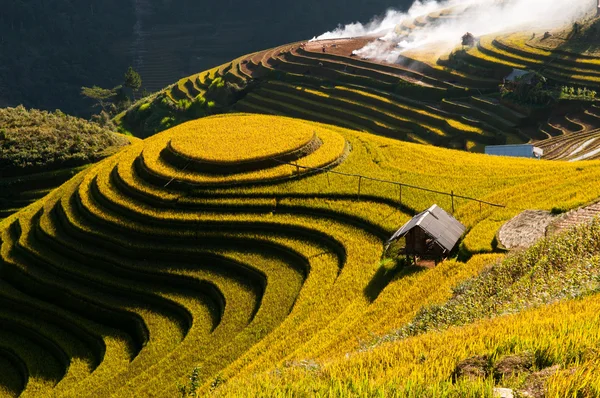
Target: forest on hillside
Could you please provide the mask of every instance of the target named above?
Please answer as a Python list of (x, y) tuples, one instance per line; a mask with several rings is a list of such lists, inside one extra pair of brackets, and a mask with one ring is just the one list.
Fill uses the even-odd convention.
[(92, 102), (82, 99), (79, 91), (82, 86), (112, 87), (119, 84), (127, 67), (131, 64), (141, 73), (145, 88), (150, 91), (158, 90), (184, 76), (197, 72), (247, 53), (289, 42), (310, 38), (325, 31), (333, 29), (337, 24), (358, 21), (366, 22), (391, 7), (403, 9), (412, 1), (372, 0), (368, 1), (346, 0), (292, 2), (288, 0), (267, 0), (258, 4), (236, 0), (206, 3), (189, 0), (149, 0), (78, 2), (67, 0), (8, 0), (3, 2), (0, 23), (0, 106), (24, 106), (51, 110), (60, 109), (68, 113), (87, 116), (92, 112)]

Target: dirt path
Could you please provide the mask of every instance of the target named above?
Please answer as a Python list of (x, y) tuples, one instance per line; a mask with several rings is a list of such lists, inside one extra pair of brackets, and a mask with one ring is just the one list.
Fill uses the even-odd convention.
[(351, 56), (353, 51), (363, 48), (363, 47), (377, 39), (373, 37), (366, 36), (357, 38), (339, 39), (321, 40), (306, 43), (306, 50), (316, 52), (322, 51), (323, 46), (326, 52), (332, 54), (346, 56)]

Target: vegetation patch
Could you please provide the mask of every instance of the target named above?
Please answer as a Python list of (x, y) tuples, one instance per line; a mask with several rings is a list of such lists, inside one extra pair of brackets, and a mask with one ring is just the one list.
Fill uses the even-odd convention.
[(35, 110), (27, 110), (23, 107), (0, 109), (0, 168), (3, 177), (21, 175), (68, 167), (74, 167), (94, 162), (129, 144), (129, 140), (97, 125), (77, 118), (66, 115), (58, 111), (53, 113)]

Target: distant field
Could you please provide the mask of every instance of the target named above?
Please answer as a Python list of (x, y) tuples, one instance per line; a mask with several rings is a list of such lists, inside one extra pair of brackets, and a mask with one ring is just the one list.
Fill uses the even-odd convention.
[[(142, 100), (115, 119), (121, 127), (140, 137), (147, 137), (180, 123), (213, 114), (232, 112), (246, 112), (289, 116), (326, 123), (410, 142), (482, 153), (486, 145), (517, 144), (531, 142), (543, 148), (547, 159), (576, 161), (600, 158), (600, 142), (597, 138), (600, 125), (600, 112), (595, 102), (600, 79), (600, 58), (590, 54), (580, 55), (557, 45), (552, 48), (544, 48), (557, 41), (559, 35), (547, 42), (541, 39), (541, 32), (519, 32), (508, 34), (483, 36), (470, 48), (457, 47), (451, 51), (437, 43), (402, 53), (395, 62), (379, 62), (354, 56), (351, 51), (364, 47), (372, 39), (356, 38), (293, 43), (246, 55), (211, 69), (182, 79), (152, 96)], [(524, 103), (502, 97), (499, 88), (504, 78), (515, 69), (540, 72), (548, 80), (548, 84), (564, 94), (550, 107)], [(450, 13), (434, 13), (406, 22), (396, 29), (400, 33), (416, 32), (437, 21), (453, 19)]]

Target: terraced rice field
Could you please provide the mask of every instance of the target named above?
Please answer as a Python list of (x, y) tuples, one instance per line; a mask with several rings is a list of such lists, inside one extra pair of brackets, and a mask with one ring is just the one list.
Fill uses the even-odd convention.
[(64, 169), (57, 172), (42, 173), (31, 175), (26, 177), (0, 178), (0, 188), (4, 194), (0, 199), (0, 219), (5, 218), (40, 199), (71, 178), (86, 167), (78, 167), (80, 168)]
[[(493, 99), (482, 100), (480, 96), (497, 90), (498, 81), (479, 77), (412, 60), (410, 65), (376, 63), (350, 56), (351, 48), (360, 44), (360, 39), (307, 43), (295, 43), (245, 56), (211, 70), (183, 79), (165, 91), (165, 95), (175, 102), (183, 99), (191, 100), (204, 93), (211, 81), (219, 77), (245, 91), (242, 99), (233, 105), (235, 111), (291, 116), (316, 121), (335, 124), (345, 127), (409, 141), (462, 149), (482, 149), (485, 144), (528, 141), (531, 137), (519, 131), (518, 127), (527, 117), (505, 107)], [(323, 43), (327, 49), (325, 53), (320, 50)], [(509, 115), (506, 119), (494, 113)]]
[(549, 51), (538, 48), (531, 39), (532, 33), (515, 33), (497, 37), (499, 36), (494, 35), (481, 37), (477, 46), (467, 51), (470, 62), (493, 68), (507, 68), (530, 69), (543, 71), (544, 75), (554, 80), (570, 85), (592, 88), (599, 88), (600, 78), (600, 60), (588, 57), (579, 57), (575, 54), (569, 54), (558, 51)]
[[(448, 84), (458, 78), (447, 68), (443, 69), (415, 53), (408, 52), (403, 62), (412, 65), (415, 71), (400, 65), (377, 64), (345, 55), (344, 40), (328, 43), (326, 53), (318, 52), (318, 46), (309, 47), (303, 44), (293, 44), (239, 58), (233, 62), (181, 81), (171, 91), (171, 97), (192, 99), (193, 95), (181, 94), (177, 87), (190, 86), (192, 81), (210, 81), (219, 76), (242, 85), (255, 80), (261, 83), (247, 93), (245, 98), (235, 104), (234, 109), (244, 112), (283, 115), (330, 123), (353, 129), (413, 142), (477, 151), (482, 151), (484, 145), (533, 141), (547, 149), (547, 159), (560, 159), (553, 149), (566, 138), (557, 136), (576, 134), (568, 139), (580, 146), (587, 142), (589, 133), (600, 126), (597, 109), (593, 105), (579, 113), (550, 118), (537, 128), (523, 128), (527, 121), (527, 116), (503, 105), (496, 97), (481, 94), (474, 78), (464, 77), (458, 92), (456, 83)], [(392, 85), (400, 81), (418, 86), (417, 91), (398, 94)], [(501, 62), (483, 62), (478, 62), (491, 70), (498, 68), (506, 73), (515, 65), (506, 65)], [(483, 38), (478, 47), (467, 52), (472, 58), (489, 38)], [(559, 144), (561, 152), (568, 153), (568, 149)], [(587, 159), (594, 154), (581, 158), (582, 153), (575, 160)], [(467, 92), (477, 89), (478, 95)], [(206, 82), (197, 86), (207, 87)]]
[[(510, 354), (533, 355), (536, 370), (554, 369), (552, 375), (533, 382), (549, 396), (599, 396), (597, 329), (598, 223), (537, 244), (529, 251), (508, 258), (497, 248), (496, 233), (507, 220), (527, 209), (563, 212), (597, 202), (600, 190), (600, 112), (594, 104), (536, 119), (521, 107), (499, 100), (498, 85), (513, 68), (537, 70), (560, 84), (598, 87), (600, 60), (540, 48), (526, 33), (484, 37), (464, 55), (463, 66), (455, 70), (450, 56), (439, 57), (430, 49), (404, 52), (396, 63), (374, 62), (351, 54), (372, 38), (293, 43), (251, 54), (179, 81), (147, 101), (167, 101), (174, 110), (204, 97), (219, 77), (234, 89), (236, 100), (225, 110), (239, 112), (189, 121), (155, 135), (82, 172), (43, 199), (0, 223), (0, 370), (0, 396), (173, 396), (192, 376), (201, 396), (450, 396), (492, 397), (497, 384), (527, 382), (489, 374), (481, 379), (458, 379), (456, 366), (466, 358), (483, 355), (488, 367)], [(436, 202), (468, 227), (455, 256), (433, 269), (392, 267), (383, 250), (387, 238), (411, 217)], [(531, 142), (545, 149), (544, 161), (492, 157), (439, 147), (481, 152), (485, 145)], [(405, 21), (397, 30), (406, 33), (474, 10), (456, 8)], [(590, 220), (594, 204), (572, 214), (572, 218)], [(478, 281), (484, 281), (480, 296), (470, 296)], [(502, 205), (496, 208), (467, 198)]]
[[(412, 215), (434, 203), (450, 208), (450, 197), (391, 184), (357, 180), (357, 174), (383, 180), (390, 180), (503, 204), (508, 207), (496, 209), (456, 198), (456, 215), (469, 229), (461, 249), (466, 254), (491, 252), (495, 233), (501, 224), (524, 208), (574, 208), (599, 196), (600, 163), (544, 162), (496, 158), (401, 142), (335, 126), (281, 117), (242, 114), (210, 117), (183, 124), (134, 145), (78, 174), (48, 196), (0, 223), (0, 375), (0, 396), (173, 396), (196, 366), (201, 392), (218, 394), (225, 383), (285, 366), (292, 369), (310, 367), (310, 359), (337, 356), (360, 349), (361, 341), (403, 326), (424, 305), (447, 300), (453, 286), (500, 258), (496, 255), (477, 255), (465, 264), (452, 260), (431, 271), (408, 269), (389, 274), (381, 260), (385, 240)], [(239, 144), (252, 135), (246, 146)]]
[(558, 160), (577, 161), (594, 159), (598, 158), (599, 152), (597, 139), (599, 134), (598, 130), (598, 126), (600, 122), (599, 111), (597, 105), (592, 105), (585, 109), (581, 112), (573, 114), (568, 114), (561, 117), (554, 117), (548, 120), (545, 126), (541, 127), (540, 131), (545, 134), (548, 138), (541, 140), (535, 142), (535, 145), (544, 149), (544, 158), (550, 160)]
[[(454, 67), (447, 54), (440, 57), (440, 49), (434, 45), (404, 52), (395, 62), (370, 60), (356, 56), (352, 52), (375, 40), (371, 37), (293, 43), (248, 55), (180, 81), (166, 90), (165, 95), (176, 103), (182, 99), (191, 101), (204, 94), (213, 80), (220, 77), (241, 91), (238, 99), (226, 109), (231, 111), (289, 116), (336, 125), (411, 142), (481, 152), (485, 145), (536, 142), (548, 149), (547, 159), (579, 160), (593, 158), (597, 153), (582, 151), (592, 144), (588, 135), (600, 126), (600, 121), (593, 106), (561, 116), (540, 117), (529, 115), (527, 109), (500, 101), (497, 88), (513, 68), (539, 71), (556, 84), (597, 89), (600, 76), (600, 59), (559, 50), (547, 49), (538, 32), (533, 38), (531, 31), (480, 37), (475, 47), (466, 50), (459, 67)], [(480, 10), (470, 6), (450, 8), (412, 19), (407, 19), (395, 30), (400, 36)], [(565, 137), (554, 137), (572, 134), (581, 138), (569, 137), (570, 148), (560, 148), (561, 155), (557, 156), (556, 149)], [(569, 158), (569, 149), (580, 150)]]

